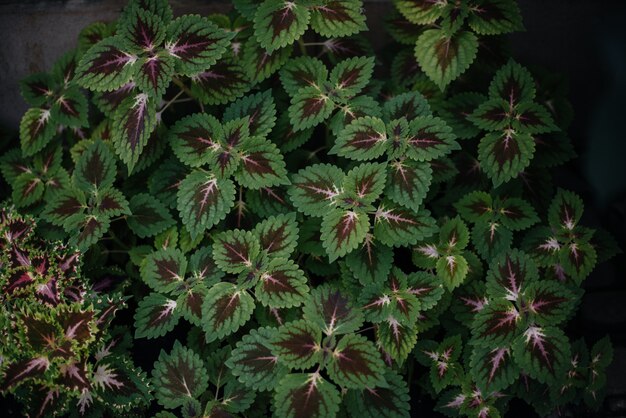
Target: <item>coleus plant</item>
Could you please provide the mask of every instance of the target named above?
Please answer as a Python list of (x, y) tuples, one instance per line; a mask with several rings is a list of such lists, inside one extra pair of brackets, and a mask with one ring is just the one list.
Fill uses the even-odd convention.
[(97, 416), (107, 412), (125, 411), (146, 407), (150, 400), (150, 383), (144, 372), (133, 366), (123, 334), (123, 329), (113, 329), (111, 324), (117, 311), (125, 306), (125, 298), (122, 294), (103, 292), (102, 283), (90, 282), (81, 274), (82, 253), (60, 243), (52, 244), (35, 237), (36, 223), (32, 217), (20, 215), (10, 208), (4, 208), (0, 213), (0, 257), (2, 297), (1, 314), (3, 330), (0, 336), (0, 369), (3, 375), (0, 391), (14, 393), (24, 404), (24, 411), (31, 416), (59, 415), (71, 411), (75, 414)]
[[(542, 415), (570, 410), (573, 415), (600, 406), (612, 352), (608, 337), (594, 342), (570, 341), (567, 326), (582, 296), (581, 285), (596, 265), (620, 252), (608, 232), (583, 226), (583, 200), (573, 192), (554, 188), (550, 169), (575, 155), (565, 133), (569, 119), (566, 102), (546, 79), (485, 44), (499, 44), (502, 34), (522, 28), (520, 12), (513, 0), (397, 1), (386, 26), (397, 43), (378, 56), (362, 33), (367, 27), (359, 0), (236, 0), (230, 14), (176, 16), (165, 0), (131, 0), (115, 23), (94, 23), (81, 32), (78, 48), (62, 58), (49, 73), (29, 76), (21, 88), (30, 105), (20, 127), (20, 145), (0, 157), (0, 171), (13, 190), (7, 203), (25, 215), (2, 212), (2, 347), (0, 351), (0, 389), (22, 401), (31, 415), (152, 414), (159, 417), (241, 416), (320, 417), (347, 416), (404, 417), (428, 396), (436, 400), (435, 410), (450, 416), (497, 417), (506, 413), (513, 398), (520, 398)], [(119, 328), (110, 326), (112, 314), (128, 300), (133, 312)], [(131, 337), (142, 347), (130, 352), (150, 370), (142, 371), (127, 358)], [(128, 278), (111, 293), (103, 293), (114, 277)], [(485, 73), (494, 74), (489, 86), (481, 84)]]

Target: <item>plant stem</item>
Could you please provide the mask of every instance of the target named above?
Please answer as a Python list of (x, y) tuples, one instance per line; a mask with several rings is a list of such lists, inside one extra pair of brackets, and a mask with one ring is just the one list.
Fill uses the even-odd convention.
[(159, 110), (159, 113), (161, 113), (165, 111), (168, 107), (178, 99), (184, 92), (182, 89), (180, 92), (179, 92), (169, 101)]

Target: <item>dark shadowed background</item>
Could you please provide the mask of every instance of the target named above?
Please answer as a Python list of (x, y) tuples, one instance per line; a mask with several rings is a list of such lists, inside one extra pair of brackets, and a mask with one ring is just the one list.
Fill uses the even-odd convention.
[[(626, 124), (626, 1), (538, 0), (520, 0), (526, 31), (510, 36), (514, 58), (524, 65), (543, 67), (569, 81), (570, 89), (569, 97), (576, 115), (569, 131), (579, 158), (556, 172), (556, 183), (579, 193), (586, 203), (585, 222), (590, 226), (602, 226), (614, 235), (622, 248), (626, 248)], [(73, 0), (69, 1), (0, 1), (0, 130), (12, 132), (17, 131), (20, 119), (27, 106), (19, 94), (17, 81), (32, 72), (47, 71), (62, 53), (75, 46), (78, 33), (85, 25), (98, 20), (114, 20), (126, 2), (122, 0), (94, 1)], [(579, 313), (570, 326), (575, 334), (585, 336), (589, 343), (609, 332), (615, 346), (614, 362), (609, 371), (607, 400), (599, 416), (626, 417), (626, 263), (622, 254), (609, 262), (599, 266), (585, 282), (586, 293)], [(390, 2), (364, 0), (371, 40), (379, 47), (388, 39), (383, 35), (381, 17), (393, 7)], [(227, 11), (230, 7), (227, 1), (171, 0), (175, 14), (190, 13), (208, 14)], [(430, 405), (418, 401), (414, 413), (430, 417)], [(517, 413), (513, 415), (528, 416), (526, 411)]]

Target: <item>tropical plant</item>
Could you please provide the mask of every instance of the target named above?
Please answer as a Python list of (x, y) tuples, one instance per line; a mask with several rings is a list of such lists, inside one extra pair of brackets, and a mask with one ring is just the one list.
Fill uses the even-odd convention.
[[(583, 294), (581, 284), (597, 264), (620, 252), (608, 232), (583, 226), (583, 199), (553, 185), (551, 169), (576, 155), (565, 133), (572, 114), (554, 81), (519, 64), (501, 51), (502, 35), (522, 28), (520, 11), (513, 0), (397, 1), (385, 24), (395, 42), (377, 56), (364, 35), (367, 29), (362, 0), (236, 0), (229, 14), (175, 16), (165, 0), (132, 0), (115, 23), (93, 23), (80, 33), (78, 48), (63, 57), (48, 74), (35, 74), (22, 81), (22, 93), (31, 106), (20, 124), (20, 145), (1, 156), (0, 171), (13, 190), (10, 201), (22, 214), (2, 212), (1, 307), (0, 389), (22, 401), (34, 416), (64, 414), (104, 416), (112, 412), (155, 416), (406, 417), (420, 400), (432, 397), (437, 411), (450, 416), (495, 417), (506, 414), (512, 399), (522, 399), (541, 415), (568, 408), (579, 412), (600, 407), (612, 351), (609, 339), (571, 341), (567, 327)], [(146, 374), (128, 360), (129, 336), (122, 326), (134, 327), (134, 359), (148, 359)], [(126, 299), (134, 313), (109, 330), (109, 317)], [(71, 254), (81, 254), (83, 269), (61, 280)], [(97, 289), (119, 277), (108, 294)], [(55, 355), (66, 344), (71, 354)]]

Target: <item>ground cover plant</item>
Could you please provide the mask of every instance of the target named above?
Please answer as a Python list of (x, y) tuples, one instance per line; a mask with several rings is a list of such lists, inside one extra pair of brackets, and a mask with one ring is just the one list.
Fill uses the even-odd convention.
[(77, 48), (59, 59), (49, 73), (29, 75), (20, 86), (30, 106), (19, 126), (19, 142), (0, 157), (0, 171), (12, 190), (0, 214), (0, 392), (23, 405), (21, 412), (30, 416), (285, 417), (409, 417), (418, 400), (433, 399), (432, 415), (502, 417), (525, 403), (540, 415), (589, 412), (600, 407), (612, 351), (608, 338), (590, 342), (568, 336), (567, 327), (583, 294), (581, 284), (596, 265), (620, 252), (608, 232), (584, 227), (582, 198), (553, 184), (551, 170), (576, 156), (565, 132), (572, 116), (561, 85), (547, 73), (526, 68), (507, 55), (505, 34), (524, 29), (516, 2), (508, 0), (427, 1), (397, 0), (385, 26), (395, 43), (381, 52), (371, 46), (362, 3), (358, 0), (234, 0), (230, 14), (175, 16), (165, 0), (132, 0), (114, 23), (94, 23), (81, 31)]

